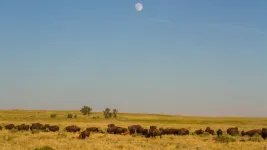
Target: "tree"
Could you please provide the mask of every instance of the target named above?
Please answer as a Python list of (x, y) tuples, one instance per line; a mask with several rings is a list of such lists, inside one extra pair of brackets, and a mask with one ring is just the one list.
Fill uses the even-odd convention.
[(84, 115), (88, 115), (89, 116), (91, 114), (92, 108), (88, 106), (83, 106), (83, 108), (79, 111)]
[(106, 108), (103, 112), (104, 117), (107, 118), (111, 118), (112, 117), (112, 113), (110, 112), (110, 108)]
[(118, 109), (113, 109), (113, 113), (112, 113), (114, 118), (117, 118)]

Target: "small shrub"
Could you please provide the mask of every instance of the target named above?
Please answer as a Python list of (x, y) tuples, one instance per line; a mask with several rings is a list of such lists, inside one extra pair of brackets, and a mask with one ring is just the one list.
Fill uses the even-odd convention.
[(262, 135), (256, 134), (254, 136), (249, 138), (249, 141), (256, 142), (262, 142), (265, 140), (260, 136)]
[(74, 118), (78, 118), (78, 115), (76, 114), (75, 113)]
[(50, 117), (52, 118), (56, 118), (57, 115), (55, 114), (51, 114)]
[(218, 142), (224, 143), (235, 142), (236, 140), (236, 138), (231, 136), (227, 136), (229, 135), (225, 136), (215, 137), (214, 140)]
[(73, 115), (69, 113), (67, 116), (67, 118), (73, 118)]
[(33, 149), (36, 150), (54, 150), (52, 147), (48, 146), (44, 146), (42, 147)]

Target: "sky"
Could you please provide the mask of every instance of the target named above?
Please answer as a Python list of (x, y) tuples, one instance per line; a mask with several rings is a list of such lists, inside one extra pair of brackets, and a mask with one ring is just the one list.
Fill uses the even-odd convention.
[(267, 116), (267, 0), (248, 1), (240, 0), (231, 1), (197, 0), (141, 0), (144, 9), (140, 12), (136, 11), (135, 6), (136, 0), (81, 0), (77, 1), (67, 0), (48, 1), (26, 0), (7, 0), (0, 3), (0, 109), (80, 109), (84, 104), (92, 107), (94, 111), (101, 111), (107, 107), (116, 108), (121, 112), (158, 113), (183, 115), (222, 116)]

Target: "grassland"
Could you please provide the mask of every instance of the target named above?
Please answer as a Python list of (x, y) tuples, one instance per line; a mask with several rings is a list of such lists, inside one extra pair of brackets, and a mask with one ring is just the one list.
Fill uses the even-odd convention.
[[(162, 139), (158, 138), (150, 138), (148, 139), (141, 136), (121, 135), (100, 134), (100, 133), (91, 134), (90, 138), (83, 140), (77, 139), (78, 134), (67, 133), (63, 131), (63, 128), (69, 125), (76, 125), (84, 129), (87, 127), (95, 126), (104, 129), (109, 123), (113, 123), (119, 126), (126, 127), (133, 124), (139, 124), (147, 128), (151, 125), (155, 125), (159, 127), (163, 127), (186, 128), (193, 132), (195, 130), (200, 128), (204, 129), (208, 126), (216, 130), (220, 128), (225, 131), (228, 127), (233, 127), (237, 126), (241, 130), (246, 130), (267, 127), (267, 118), (251, 118), (229, 117), (203, 117), (181, 116), (162, 115), (150, 114), (136, 114), (120, 113), (118, 119), (104, 119), (102, 113), (94, 113), (90, 116), (83, 116), (77, 111), (66, 111), (20, 110), (0, 110), (0, 122), (1, 126), (11, 123), (16, 124), (29, 124), (38, 122), (43, 124), (47, 123), (60, 126), (60, 133), (51, 133), (41, 132), (33, 135), (30, 131), (19, 132), (13, 131), (8, 131), (4, 129), (0, 132), (0, 149), (12, 149), (16, 150), (25, 149), (30, 150), (47, 145), (55, 149), (64, 150), (95, 149), (93, 150), (102, 149), (108, 150), (111, 149), (149, 149), (153, 150), (170, 149), (203, 150), (225, 150), (229, 149), (238, 150), (259, 150), (266, 149), (267, 145), (267, 140), (259, 142), (254, 141), (249, 141), (247, 137), (246, 138), (237, 136), (235, 142), (226, 143), (218, 142), (213, 139), (215, 136), (208, 135), (200, 136), (193, 135), (183, 136), (165, 135)], [(68, 113), (78, 114), (78, 118), (69, 119), (66, 117)], [(50, 118), (50, 114), (57, 114), (57, 118)], [(98, 117), (98, 119), (92, 119)]]

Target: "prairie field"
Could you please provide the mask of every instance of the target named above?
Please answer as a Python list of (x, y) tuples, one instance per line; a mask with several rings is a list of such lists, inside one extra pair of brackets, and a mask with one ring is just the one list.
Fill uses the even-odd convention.
[[(77, 125), (83, 130), (89, 127), (98, 127), (104, 130), (111, 123), (123, 127), (128, 127), (129, 125), (138, 124), (147, 128), (151, 125), (166, 128), (187, 128), (192, 134), (196, 129), (201, 129), (205, 130), (206, 127), (210, 127), (216, 131), (221, 128), (224, 132), (222, 136), (226, 136), (225, 130), (230, 127), (238, 127), (240, 131), (245, 130), (267, 128), (267, 118), (252, 118), (230, 117), (203, 117), (150, 114), (141, 114), (119, 113), (117, 119), (105, 119), (102, 113), (93, 113), (89, 116), (83, 116), (78, 110), (60, 111), (30, 110), (0, 110), (0, 123), (3, 128), (0, 135), (0, 149), (7, 150), (31, 150), (41, 148), (46, 146), (60, 150), (68, 150), (91, 149), (95, 150), (100, 149), (106, 150), (123, 149), (137, 149), (160, 150), (164, 149), (169, 150), (175, 149), (194, 150), (267, 150), (267, 140), (250, 140), (253, 138), (237, 136), (232, 137), (230, 142), (215, 141), (216, 135), (195, 135), (193, 134), (184, 136), (168, 135), (163, 135), (162, 140), (158, 137), (154, 138), (146, 138), (140, 135), (117, 135), (97, 133), (91, 133), (90, 137), (85, 139), (78, 139), (79, 134), (68, 133), (64, 131), (64, 127), (71, 125)], [(32, 134), (31, 131), (4, 130), (4, 126), (8, 124), (18, 125), (23, 123), (30, 125), (37, 122), (44, 124), (57, 125), (61, 128), (59, 132), (40, 132)], [(78, 114), (78, 118), (67, 118), (67, 113)], [(56, 118), (51, 118), (50, 114), (57, 114)]]

